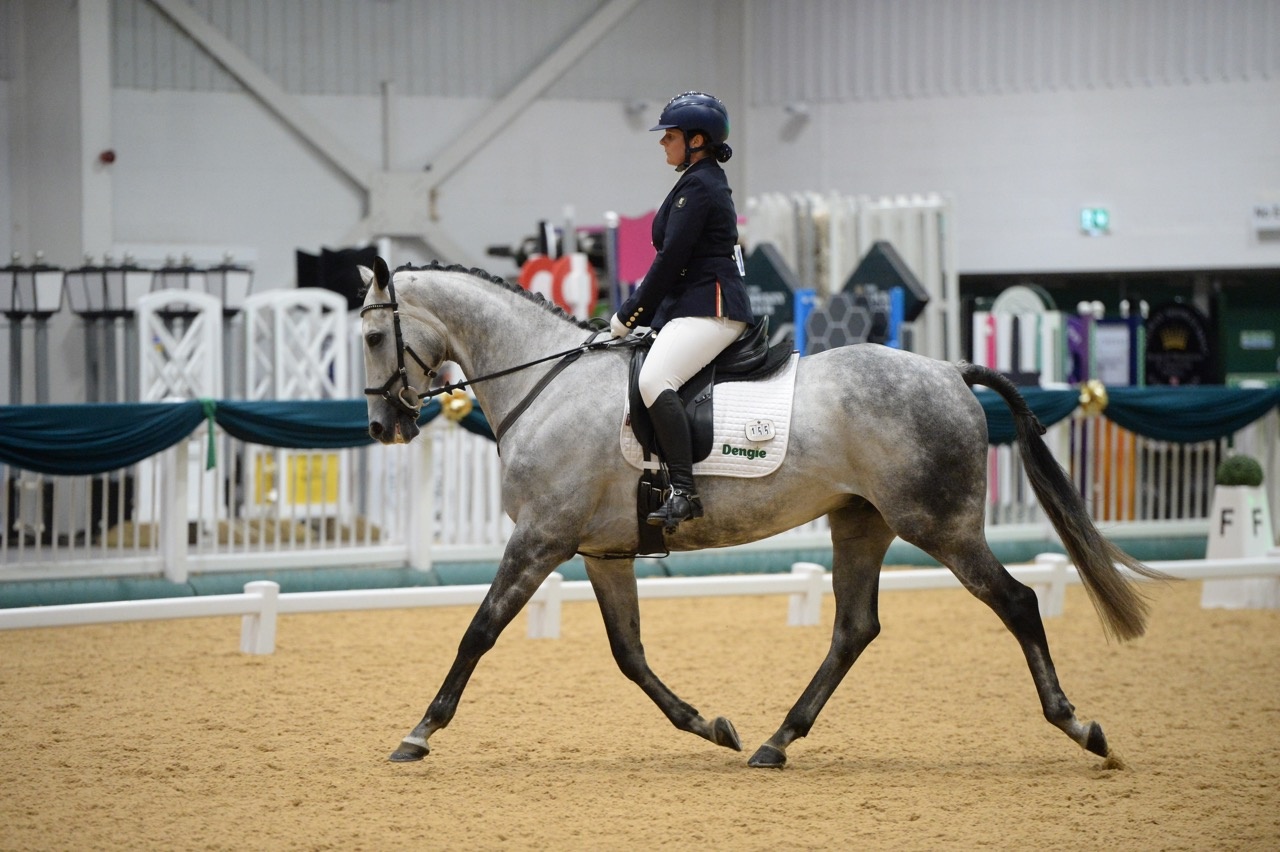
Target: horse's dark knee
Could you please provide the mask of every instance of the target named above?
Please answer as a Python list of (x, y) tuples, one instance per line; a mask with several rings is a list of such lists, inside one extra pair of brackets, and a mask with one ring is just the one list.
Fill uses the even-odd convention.
[(494, 631), (472, 626), (465, 631), (458, 650), (458, 656), (467, 659), (474, 659), (486, 653), (494, 647), (498, 636)]
[(1011, 578), (1011, 584), (1003, 591), (1004, 605), (1001, 609), (1008, 621), (1010, 627), (1019, 635), (1038, 634), (1043, 632), (1043, 623), (1040, 615), (1038, 597), (1033, 589)]
[(881, 631), (881, 626), (877, 617), (872, 619), (855, 624), (853, 638), (855, 646), (860, 649), (864, 648), (877, 638)]
[(867, 619), (860, 619), (837, 629), (833, 635), (832, 649), (840, 659), (859, 654), (880, 634), (881, 628), (878, 618), (872, 617)]

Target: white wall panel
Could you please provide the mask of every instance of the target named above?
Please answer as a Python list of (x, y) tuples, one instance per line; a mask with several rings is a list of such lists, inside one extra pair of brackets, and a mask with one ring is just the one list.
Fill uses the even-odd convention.
[[(0, 0), (0, 200), (0, 259), (9, 264), (12, 249), (14, 185), (11, 178), (13, 138), (10, 82), (13, 78), (15, 40), (17, 35), (13, 28), (17, 13), (11, 0)], [(8, 376), (6, 371), (3, 377), (4, 393), (0, 399), (9, 402), (7, 386)]]
[(738, 58), (742, 36), (742, 16), (746, 5), (740, 0), (644, 0), (548, 91), (550, 98), (620, 99), (640, 96), (665, 98), (692, 89), (721, 93), (740, 90), (740, 62), (726, 63), (718, 60), (727, 52)]
[(1209, 84), (1280, 79), (1280, 2), (1266, 0), (897, 0), (748, 0), (753, 20), (751, 91), (753, 105), (999, 95), (1012, 93)]
[(13, 71), (12, 45), (11, 40), (14, 36), (14, 24), (16, 13), (11, 0), (0, 0), (0, 81), (6, 81), (12, 79)]
[[(345, 0), (187, 0), (194, 8), (291, 94), (377, 95), (384, 80), (391, 80), (398, 95), (461, 98), (495, 98), (506, 92), (603, 4), (604, 0), (378, 0), (374, 3)], [(740, 40), (742, 2), (735, 0), (690, 3), (685, 0), (644, 0), (548, 93), (559, 98), (620, 98), (644, 94), (673, 94), (694, 84), (717, 89), (737, 80), (737, 68), (720, 68), (715, 61), (717, 40)], [(236, 91), (238, 83), (146, 0), (113, 0), (114, 83), (118, 88), (193, 91)]]
[[(714, 63), (716, 41), (739, 38), (743, 14), (753, 16), (751, 95), (754, 104), (915, 98), (1266, 80), (1280, 77), (1280, 4), (1272, 0), (746, 0), (645, 0), (551, 90), (552, 97), (617, 98), (694, 86), (723, 90), (738, 71)], [(377, 94), (382, 80), (393, 80), (397, 94), (491, 99), (506, 91), (602, 4), (603, 0), (378, 0), (374, 3), (344, 0), (189, 0), (194, 8), (290, 92), (301, 94)], [(123, 88), (226, 91), (238, 89), (236, 82), (146, 0), (113, 0), (114, 83)]]
[[(1280, 268), (1280, 240), (1258, 236), (1249, 226), (1251, 206), (1280, 196), (1280, 164), (1275, 140), (1280, 137), (1280, 79), (1272, 81), (1060, 91), (910, 100), (879, 99), (815, 105), (799, 124), (779, 105), (751, 108), (746, 184), (750, 193), (812, 191), (874, 196), (937, 191), (955, 198), (959, 268), (966, 273), (989, 272), (1250, 268)], [(1089, 237), (1079, 230), (1080, 208), (1097, 205), (1109, 208), (1113, 220), (1109, 237)]]
[[(635, 215), (656, 205), (672, 177), (648, 128), (666, 96), (689, 86), (725, 93), (733, 112), (737, 198), (774, 190), (880, 194), (942, 192), (956, 197), (962, 270), (1280, 266), (1280, 243), (1254, 239), (1246, 224), (1249, 204), (1275, 199), (1280, 183), (1274, 142), (1280, 117), (1280, 0), (643, 0), (590, 53), (440, 189), (440, 227), (482, 261), (485, 246), (519, 240), (539, 218), (556, 218), (571, 203), (582, 222), (595, 222), (607, 208)], [(204, 243), (258, 248), (260, 286), (288, 286), (294, 249), (336, 244), (363, 213), (363, 198), (267, 113), (147, 0), (111, 0), (114, 52), (113, 135), (116, 239), (126, 243)], [(395, 169), (421, 169), (605, 0), (191, 0), (192, 5), (370, 164), (381, 158), (379, 83), (389, 77), (396, 86)], [(9, 141), (0, 159), (9, 161), (9, 186), (81, 160), (50, 147), (26, 156)], [(36, 222), (5, 198), (0, 180), (0, 207), (8, 205), (8, 239), (24, 227), (36, 242), (80, 227), (78, 221)], [(1085, 202), (1111, 205), (1115, 231), (1109, 239), (1083, 239), (1072, 225)], [(40, 118), (21, 113), (21, 85), (12, 85), (0, 100), (0, 128)], [(800, 99), (814, 104), (808, 121), (794, 122), (780, 106)], [(47, 7), (43, 0), (0, 0), (0, 13)], [(750, 33), (750, 65), (736, 59), (743, 32)], [(73, 140), (79, 129), (70, 119), (52, 137)], [(632, 97), (648, 103), (635, 118), (621, 108)], [(757, 106), (748, 109), (742, 77)]]

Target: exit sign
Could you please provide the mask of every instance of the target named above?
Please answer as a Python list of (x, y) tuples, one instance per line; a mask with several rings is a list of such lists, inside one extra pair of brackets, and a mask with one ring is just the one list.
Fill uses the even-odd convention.
[(1110, 233), (1111, 214), (1106, 207), (1082, 207), (1080, 214), (1080, 226), (1082, 233), (1092, 236), (1106, 235)]

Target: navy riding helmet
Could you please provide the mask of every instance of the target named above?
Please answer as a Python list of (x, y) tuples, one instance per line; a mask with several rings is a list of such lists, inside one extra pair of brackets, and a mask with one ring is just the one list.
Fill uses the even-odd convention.
[[(683, 163), (676, 167), (678, 172), (688, 168), (691, 153), (709, 148), (719, 162), (726, 162), (732, 155), (732, 149), (726, 143), (730, 125), (727, 108), (717, 97), (701, 92), (685, 92), (671, 99), (663, 110), (656, 125), (651, 130), (679, 129), (683, 134), (686, 145), (686, 155)], [(700, 133), (708, 140), (708, 144), (694, 148), (688, 146), (689, 137)]]

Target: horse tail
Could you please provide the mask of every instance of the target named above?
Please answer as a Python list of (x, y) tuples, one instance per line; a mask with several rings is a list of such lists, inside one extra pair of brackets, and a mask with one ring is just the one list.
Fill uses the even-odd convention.
[(1103, 623), (1104, 631), (1122, 641), (1140, 636), (1145, 632), (1148, 604), (1129, 580), (1115, 565), (1120, 563), (1138, 575), (1152, 579), (1169, 580), (1169, 576), (1145, 565), (1102, 536), (1092, 521), (1082, 498), (1041, 438), (1046, 430), (1012, 382), (1005, 376), (989, 368), (961, 362), (958, 366), (967, 386), (982, 385), (999, 393), (1013, 413), (1020, 454), (1034, 492), (1074, 565)]

